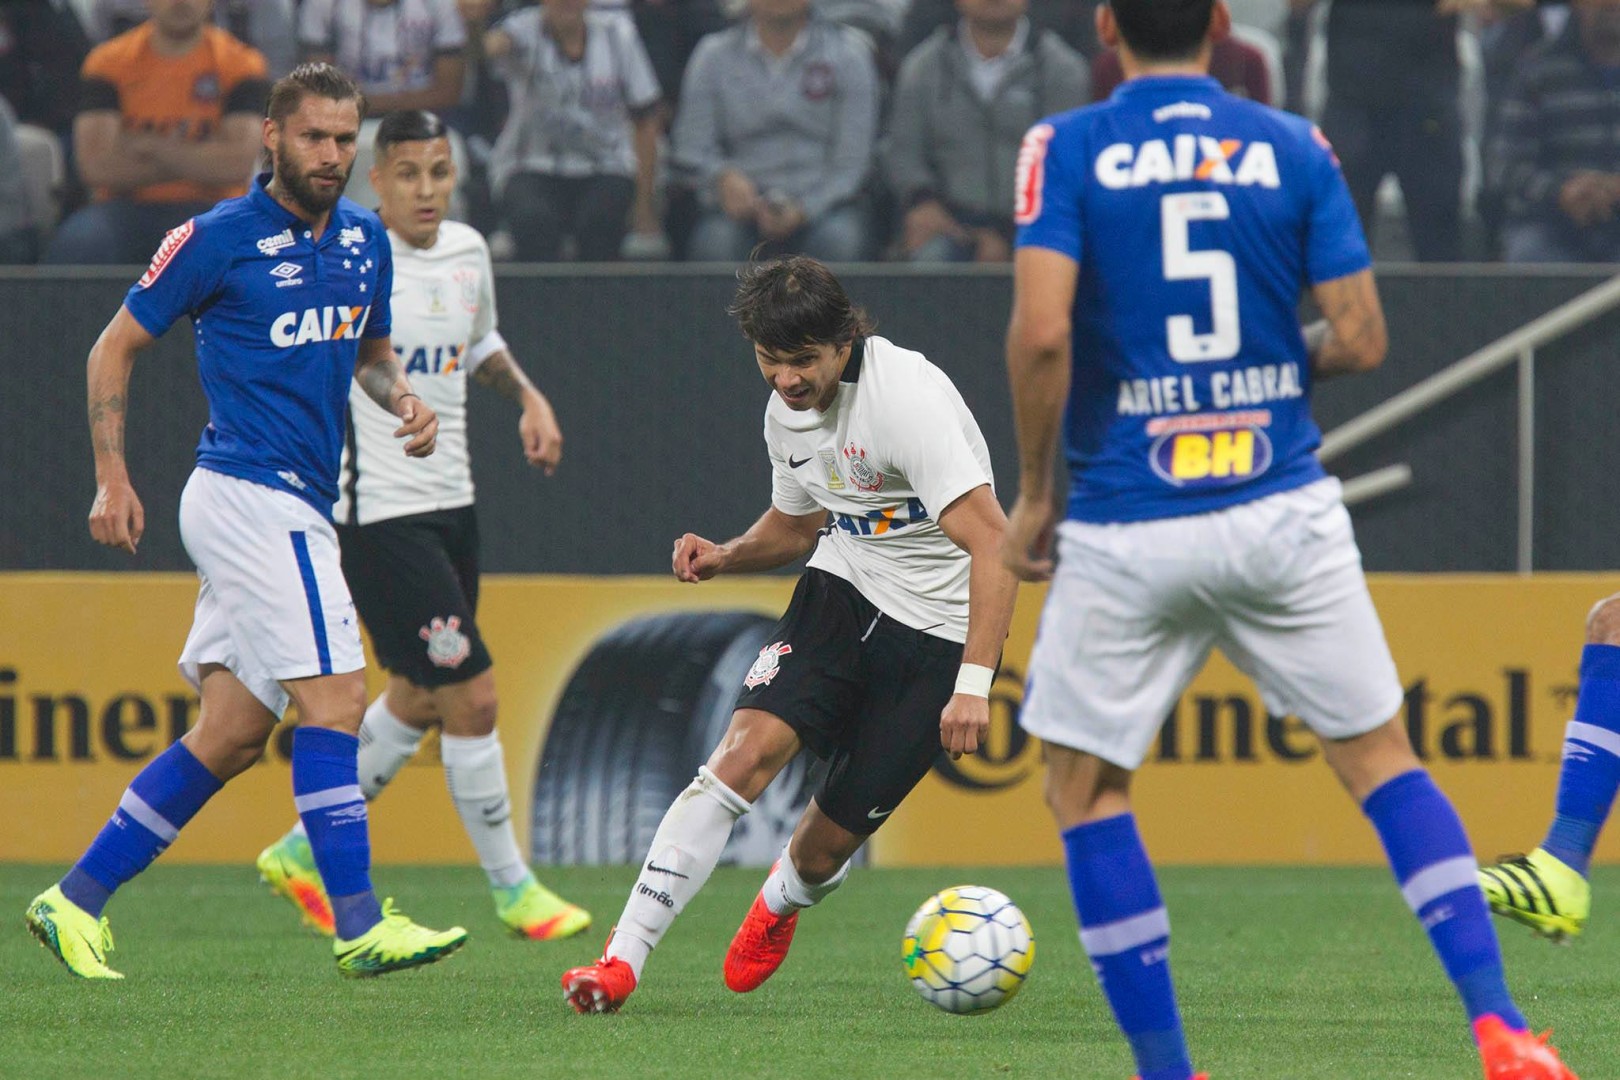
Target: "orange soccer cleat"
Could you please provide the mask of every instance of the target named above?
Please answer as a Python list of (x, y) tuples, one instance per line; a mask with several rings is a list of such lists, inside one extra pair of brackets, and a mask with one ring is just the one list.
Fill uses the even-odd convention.
[(763, 895), (758, 895), (732, 941), (724, 961), (724, 978), (726, 986), (735, 992), (744, 993), (756, 989), (776, 971), (785, 959), (793, 938), (799, 915), (797, 911), (785, 916), (775, 915), (766, 904)]
[(1485, 1015), (1475, 1022), (1474, 1029), (1479, 1046), (1486, 1080), (1578, 1080), (1576, 1074), (1561, 1061), (1557, 1050), (1546, 1042), (1550, 1032), (1537, 1036), (1528, 1031), (1517, 1031), (1510, 1028), (1496, 1015)]
[(620, 1009), (637, 986), (636, 975), (628, 962), (618, 958), (609, 958), (604, 956), (595, 963), (570, 969), (562, 975), (561, 983), (567, 1000), (578, 1013), (613, 1013)]

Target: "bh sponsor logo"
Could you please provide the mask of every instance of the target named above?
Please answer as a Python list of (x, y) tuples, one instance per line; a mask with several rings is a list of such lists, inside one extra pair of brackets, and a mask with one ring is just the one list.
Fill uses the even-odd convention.
[(1153, 469), (1160, 478), (1177, 487), (1192, 488), (1214, 487), (1243, 481), (1264, 473), (1273, 461), (1273, 446), (1265, 430), (1272, 418), (1268, 410), (1249, 412), (1163, 418), (1148, 423), (1147, 434), (1156, 437), (1150, 448), (1149, 457)]

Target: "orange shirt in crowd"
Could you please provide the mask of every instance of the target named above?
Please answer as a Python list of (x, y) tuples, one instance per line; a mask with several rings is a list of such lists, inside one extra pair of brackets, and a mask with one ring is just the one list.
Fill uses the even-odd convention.
[[(153, 25), (145, 23), (91, 50), (82, 67), (81, 111), (114, 110), (121, 114), (124, 130), (177, 134), (194, 142), (212, 136), (226, 113), (244, 112), (262, 115), (268, 88), (267, 65), (263, 55), (221, 28), (204, 26), (201, 43), (183, 57), (161, 56), (152, 46)], [(206, 185), (184, 180), (166, 181), (136, 189), (131, 195), (137, 202), (216, 201), (245, 193), (247, 177), (241, 184), (225, 186)], [(94, 197), (101, 201), (113, 197), (113, 192), (98, 188)]]

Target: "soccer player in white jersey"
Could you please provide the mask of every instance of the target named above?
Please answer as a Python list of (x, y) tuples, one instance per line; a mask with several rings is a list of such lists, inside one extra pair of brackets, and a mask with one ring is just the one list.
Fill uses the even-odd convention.
[[(1399, 715), (1403, 692), (1364, 578), (1348, 512), (1314, 452), (1321, 438), (1308, 409), (1314, 379), (1372, 369), (1384, 359), (1387, 333), (1364, 237), (1332, 148), (1306, 120), (1230, 96), (1207, 74), (1211, 45), (1230, 25), (1222, 0), (1110, 0), (1096, 15), (1100, 40), (1118, 48), (1128, 81), (1106, 102), (1049, 118), (1030, 130), (1020, 153), (1014, 303), (1007, 339), (1021, 466), (1020, 491), (1007, 528), (1007, 562), (1024, 579), (1053, 579), (1032, 657), (1021, 726), (1045, 742), (1047, 798), (1061, 832), (1083, 946), (1136, 1059), (1139, 1080), (1194, 1080), (1170, 974), (1170, 922), (1131, 809), (1130, 787), (1161, 722), (1215, 646), (1256, 682), (1271, 714), (1298, 716), (1319, 738), (1324, 758), (1376, 829), (1406, 900), (1456, 989), (1491, 1080), (1571, 1080), (1557, 1053), (1531, 1034), (1509, 991), (1469, 842), (1456, 811), (1416, 758)], [(1055, 455), (1061, 430), (1070, 471), (1069, 503), (1052, 562)], [(1327, 319), (1302, 333), (1296, 309), (1307, 286)], [(1283, 1062), (1277, 1076), (1312, 1071), (1302, 1062)]]
[(732, 307), (772, 393), (766, 412), (765, 437), (773, 474), (771, 506), (745, 534), (720, 545), (688, 532), (674, 542), (673, 571), (685, 583), (782, 567), (815, 551), (786, 612), (746, 676), (729, 729), (694, 780), (666, 813), (601, 960), (563, 974), (564, 994), (578, 1012), (615, 1012), (637, 986), (650, 951), (712, 873), (736, 821), (802, 747), (829, 761), (829, 770), (730, 945), (722, 971), (728, 988), (747, 993), (762, 984), (784, 960), (801, 910), (817, 903), (844, 882), (850, 859), (944, 752), (974, 753), (988, 726), (988, 695), (1011, 616), (1016, 584), (996, 556), (1006, 520), (993, 492), (989, 454), (976, 422), (947, 376), (922, 356), (871, 334), (872, 325), (824, 265), (796, 256), (746, 269)]
[[(478, 537), (466, 429), (468, 376), (522, 407), (518, 434), (527, 460), (550, 475), (561, 457), (562, 436), (550, 404), (525, 376), (498, 330), (493, 277), (487, 243), (471, 226), (445, 219), (456, 178), (445, 125), (429, 111), (388, 113), (378, 128), (372, 177), (394, 254), (392, 345), (417, 391), (439, 416), (438, 449), (432, 461), (403, 467), (390, 450), (392, 423), (356, 383), (348, 395), (350, 424), (336, 508), (344, 571), (380, 662), (390, 673), (386, 688), (367, 709), (360, 731), (359, 780), (366, 799), (374, 799), (417, 750), (428, 728), (441, 725), (440, 752), (452, 800), (488, 878), (498, 919), (514, 934), (536, 940), (562, 938), (588, 927), (591, 916), (538, 884), (515, 840), (502, 745), (495, 730), (497, 705), (491, 658), (475, 623), (478, 592)], [(298, 908), (307, 924), (331, 934), (332, 915), (301, 823), (260, 854), (257, 864), (263, 879)]]
[(124, 462), (124, 402), (134, 357), (185, 315), (193, 322), (198, 367), (211, 412), (180, 505), (180, 533), (201, 579), (194, 620), (180, 658), (180, 672), (202, 695), (198, 723), (134, 777), (111, 819), (71, 871), (29, 905), (27, 927), (75, 976), (122, 979), (106, 962), (113, 940), (101, 910), (113, 892), (148, 866), (222, 785), (257, 762), (290, 700), (300, 708), (291, 764), (294, 800), (322, 876), (332, 886), (336, 961), (344, 975), (368, 976), (435, 961), (463, 945), (465, 930), (429, 931), (376, 899), (371, 886), (367, 809), (356, 777), (357, 733), (365, 706), (362, 647), (331, 521), (349, 387), (356, 382), (392, 428), (388, 450), (401, 459), (432, 454), (438, 420), (407, 379), (389, 344), (392, 253), (377, 216), (341, 196), (354, 160), (364, 101), (349, 77), (325, 64), (301, 66), (272, 87), (262, 138), (273, 166), (242, 198), (229, 199), (171, 231), (91, 351), (88, 363), (89, 409), (98, 487), (89, 523), (96, 541), (135, 553), (145, 519)]

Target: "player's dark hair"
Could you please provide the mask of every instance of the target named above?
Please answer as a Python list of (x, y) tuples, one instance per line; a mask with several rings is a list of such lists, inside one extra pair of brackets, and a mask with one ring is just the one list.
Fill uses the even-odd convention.
[(428, 141), (447, 137), (447, 126), (437, 115), (427, 110), (399, 110), (384, 114), (374, 140), (376, 158), (381, 160), (393, 145), (404, 142)]
[(1197, 55), (1207, 36), (1213, 14), (1214, 0), (1109, 0), (1119, 32), (1132, 53), (1147, 61), (1173, 61), (1190, 59)]
[(327, 63), (307, 63), (297, 67), (288, 74), (275, 82), (270, 92), (266, 113), (268, 119), (280, 124), (299, 108), (304, 98), (312, 96), (327, 98), (335, 101), (356, 100), (361, 120), (365, 118), (367, 103), (357, 84), (339, 68)]
[(745, 337), (773, 353), (791, 353), (807, 345), (844, 344), (871, 333), (876, 324), (863, 310), (853, 305), (838, 279), (821, 262), (806, 256), (793, 256), (749, 264), (738, 274), (739, 284), (728, 313), (736, 318)]

